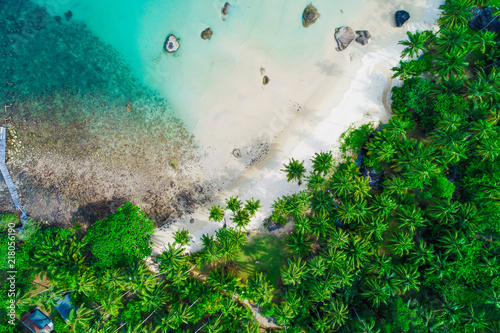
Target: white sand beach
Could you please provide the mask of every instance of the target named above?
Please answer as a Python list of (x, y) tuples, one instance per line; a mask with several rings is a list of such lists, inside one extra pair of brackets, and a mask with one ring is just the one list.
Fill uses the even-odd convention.
[[(211, 234), (223, 225), (208, 222), (208, 209), (212, 204), (223, 205), (226, 197), (237, 195), (244, 200), (254, 197), (261, 200), (263, 208), (250, 225), (249, 229), (259, 229), (271, 212), (270, 207), (276, 198), (301, 190), (297, 184), (287, 183), (281, 168), (291, 157), (306, 161), (305, 166), (310, 166), (310, 159), (315, 152), (333, 150), (341, 134), (352, 124), (387, 121), (390, 116), (390, 89), (397, 81), (392, 80), (390, 69), (397, 65), (402, 47), (396, 43), (406, 37), (406, 31), (432, 29), (442, 0), (317, 0), (312, 3), (320, 14), (319, 19), (307, 28), (302, 26), (301, 14), (310, 1), (272, 0), (233, 0), (229, 16), (220, 13), (225, 1), (215, 0), (170, 1), (148, 0), (127, 1), (121, 7), (109, 1), (93, 0), (35, 0), (53, 14), (63, 16), (67, 10), (72, 10), (74, 20), (82, 20), (97, 36), (117, 49), (140, 79), (160, 93), (170, 104), (173, 114), (182, 119), (199, 144), (199, 159), (194, 165), (180, 165), (179, 173), (195, 174), (220, 190), (214, 200), (201, 207), (193, 214), (170, 220), (156, 231), (154, 239), (155, 254), (162, 250), (163, 244), (171, 242), (173, 232), (186, 227), (194, 238), (189, 251), (200, 250), (200, 237), (206, 233)], [(354, 42), (343, 52), (336, 51), (335, 28), (348, 26), (355, 30), (368, 30), (372, 36), (369, 44), (364, 46)], [(168, 54), (162, 50), (166, 36), (172, 33), (177, 36), (181, 46), (176, 53)], [(394, 13), (401, 9), (408, 11), (412, 17), (402, 28), (395, 27)], [(199, 35), (208, 26), (214, 31), (211, 40), (203, 40)], [(232, 153), (235, 148), (241, 151), (241, 158), (236, 158)], [(263, 75), (269, 76), (269, 84), (263, 85)]]
[[(260, 100), (255, 92), (253, 105), (255, 109), (266, 109), (266, 105), (275, 105), (283, 95), (294, 96), (302, 111), (307, 109), (306, 115), (295, 116), (290, 119), (281, 118), (279, 113), (268, 115), (264, 125), (279, 132), (278, 139), (274, 141), (271, 150), (265, 158), (249, 169), (245, 173), (218, 195), (212, 203), (198, 209), (195, 214), (174, 220), (170, 225), (157, 229), (154, 237), (155, 253), (160, 253), (164, 243), (173, 242), (173, 233), (180, 229), (186, 228), (193, 237), (192, 244), (185, 249), (192, 252), (202, 249), (200, 239), (203, 234), (214, 234), (223, 224), (208, 221), (208, 209), (213, 204), (225, 206), (224, 199), (232, 195), (238, 195), (243, 201), (251, 198), (260, 199), (263, 207), (249, 225), (248, 230), (263, 229), (262, 224), (271, 213), (271, 206), (275, 199), (283, 195), (289, 195), (302, 189), (295, 183), (287, 183), (285, 174), (279, 170), (291, 157), (305, 161), (305, 167), (311, 167), (310, 159), (315, 152), (332, 150), (337, 154), (335, 147), (341, 134), (352, 124), (374, 123), (385, 122), (390, 118), (390, 89), (400, 81), (391, 79), (392, 74), (390, 69), (398, 64), (400, 52), (404, 48), (396, 43), (405, 37), (406, 31), (433, 29), (439, 12), (438, 7), (442, 4), (441, 0), (421, 1), (410, 2), (390, 1), (376, 4), (361, 13), (339, 22), (338, 26), (348, 25), (356, 29), (368, 29), (374, 37), (366, 47), (353, 42), (345, 51), (339, 53), (334, 50), (336, 46), (332, 39), (335, 24), (326, 40), (323, 51), (314, 61), (323, 65), (311, 71), (295, 86), (290, 84), (297, 73), (291, 72), (272, 75), (280, 78), (277, 86), (273, 87), (276, 98), (271, 102), (264, 97)], [(393, 22), (394, 12), (400, 9), (407, 10), (411, 15), (411, 20), (401, 28), (396, 28)], [(227, 124), (229, 135), (237, 137), (238, 130)], [(226, 214), (226, 220), (230, 226), (230, 213)], [(237, 107), (239, 101), (235, 100), (233, 107)], [(274, 67), (267, 65), (269, 72)], [(231, 147), (228, 141), (226, 152)], [(324, 14), (319, 20), (326, 20)]]

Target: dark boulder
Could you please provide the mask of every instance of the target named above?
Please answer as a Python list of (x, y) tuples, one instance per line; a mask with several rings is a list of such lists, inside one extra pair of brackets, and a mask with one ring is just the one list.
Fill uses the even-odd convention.
[(361, 31), (356, 31), (356, 33), (358, 36), (355, 41), (362, 45), (364, 45), (368, 44), (369, 40), (372, 36), (367, 30), (363, 30)]
[(320, 16), (316, 8), (311, 4), (304, 9), (302, 17), (302, 22), (303, 26), (307, 28), (310, 25), (316, 22), (316, 21), (319, 17)]
[(213, 32), (211, 28), (210, 27), (202, 31), (201, 36), (201, 38), (205, 40), (209, 39), (213, 36)]
[(410, 16), (410, 14), (406, 11), (402, 10), (398, 10), (395, 14), (395, 19), (397, 28), (398, 27), (402, 27), (405, 22), (409, 20)]
[(263, 79), (263, 85), (267, 85), (270, 81), (269, 77), (268, 76), (264, 76)]
[(376, 172), (373, 168), (363, 166), (361, 170), (361, 175), (364, 177), (368, 177), (369, 181), (369, 186), (374, 189), (379, 189), (384, 179), (384, 175), (380, 172)]
[(473, 18), (469, 22), (468, 26), (472, 29), (478, 31), (485, 30), (493, 32), (498, 33), (500, 32), (500, 22), (498, 16), (493, 17), (492, 11), (490, 7), (483, 8), (476, 8), (471, 10), (473, 14)]
[(222, 10), (222, 14), (224, 15), (228, 15), (229, 14), (230, 8), (231, 7), (229, 3), (230, 2), (226, 2)]

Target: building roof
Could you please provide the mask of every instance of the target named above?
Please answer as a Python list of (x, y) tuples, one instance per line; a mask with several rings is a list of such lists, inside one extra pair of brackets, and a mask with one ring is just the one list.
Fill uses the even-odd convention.
[(68, 294), (63, 298), (61, 299), (56, 302), (56, 308), (57, 310), (65, 321), (66, 321), (71, 311), (74, 307), (71, 303), (69, 294)]
[(36, 309), (32, 314), (28, 313), (23, 316), (22, 321), (25, 326), (29, 328), (32, 332), (37, 333), (41, 333), (50, 332), (53, 328), (53, 324), (51, 320), (38, 309)]

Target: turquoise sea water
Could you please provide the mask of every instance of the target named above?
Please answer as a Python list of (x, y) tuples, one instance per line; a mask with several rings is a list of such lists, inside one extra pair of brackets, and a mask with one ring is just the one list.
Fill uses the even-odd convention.
[[(301, 17), (303, 9), (311, 2), (299, 0), (292, 1), (288, 0), (232, 0), (230, 14), (226, 17), (220, 12), (225, 2), (220, 0), (131, 0), (118, 2), (107, 0), (34, 0), (40, 5), (44, 6), (49, 14), (64, 17), (64, 13), (71, 9), (73, 20), (84, 22), (93, 34), (117, 50), (131, 68), (134, 75), (145, 84), (159, 92), (161, 97), (166, 98), (178, 116), (186, 122), (191, 131), (207, 113), (214, 112), (213, 117), (223, 116), (223, 106), (219, 105), (221, 101), (241, 96), (241, 100), (253, 91), (241, 90), (239, 80), (256, 81), (256, 90), (261, 83), (247, 72), (250, 67), (256, 73), (269, 62), (279, 63), (281, 72), (303, 68), (306, 73), (327, 45), (333, 43), (333, 32), (336, 27), (348, 23), (358, 7), (369, 1), (358, 0), (355, 5), (339, 0), (319, 0), (314, 2), (322, 17), (313, 25), (306, 29), (302, 25)], [(181, 46), (176, 54), (166, 54), (162, 49), (166, 36), (173, 32), (179, 39)], [(215, 33), (210, 41), (201, 40), (199, 33), (209, 26)], [(249, 110), (243, 117), (252, 117)], [(305, 76), (293, 78), (300, 81)]]

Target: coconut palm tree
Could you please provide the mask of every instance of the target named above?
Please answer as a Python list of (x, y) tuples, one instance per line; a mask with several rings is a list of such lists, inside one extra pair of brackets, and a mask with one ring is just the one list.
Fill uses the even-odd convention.
[(318, 238), (323, 238), (327, 236), (329, 234), (331, 227), (329, 216), (324, 212), (320, 212), (322, 213), (314, 214), (312, 217), (312, 233)]
[(435, 41), (437, 45), (437, 49), (440, 54), (454, 53), (459, 52), (468, 52), (471, 46), (470, 38), (467, 34), (467, 30), (468, 30), (466, 26), (458, 26), (460, 27), (449, 28), (445, 28), (441, 29), (439, 34)]
[(146, 290), (151, 291), (157, 283), (156, 279), (154, 277), (145, 266), (143, 262), (131, 264), (130, 266), (126, 267), (125, 272), (127, 284), (126, 288), (132, 289), (135, 292), (140, 292)]
[(336, 227), (335, 227), (331, 229), (330, 237), (327, 241), (330, 246), (334, 249), (345, 249), (348, 247), (350, 236), (348, 232), (343, 229)]
[(310, 208), (309, 205), (309, 198), (306, 192), (304, 190), (303, 192), (292, 194), (293, 195), (287, 197), (285, 207), (286, 205), (286, 211), (289, 213), (287, 214), (291, 214), (295, 217), (300, 215), (304, 213)]
[(249, 278), (248, 283), (248, 298), (255, 303), (262, 305), (271, 304), (273, 296), (273, 289), (265, 275), (261, 272), (255, 274)]
[(473, 6), (469, 0), (447, 0), (444, 4), (439, 7), (442, 11), (441, 15), (438, 19), (438, 24), (442, 27), (450, 28), (451, 29), (455, 27), (463, 27), (467, 26), (469, 20), (474, 16), (470, 10), (473, 9)]
[(87, 331), (90, 327), (92, 320), (94, 316), (94, 312), (91, 310), (81, 305), (78, 309), (72, 309), (68, 316), (66, 322), (69, 329), (73, 332), (80, 332)]
[(282, 326), (286, 327), (290, 324), (294, 317), (293, 310), (288, 303), (284, 302), (279, 306), (275, 306), (274, 311), (274, 316), (278, 324), (282, 325)]
[(403, 264), (401, 265), (397, 265), (394, 269), (395, 274), (396, 272), (396, 276), (394, 279), (395, 283), (397, 286), (400, 293), (403, 294), (410, 290), (419, 291), (419, 286), (420, 282), (419, 280), (420, 274), (418, 271), (418, 267), (412, 266), (408, 264)]
[(281, 269), (281, 276), (284, 284), (288, 285), (292, 285), (294, 286), (301, 283), (302, 279), (307, 272), (308, 271), (306, 262), (302, 261), (299, 257), (298, 259), (288, 261), (288, 265), (284, 265)]
[(385, 218), (374, 215), (372, 215), (359, 229), (362, 233), (366, 234), (371, 240), (375, 242), (379, 242), (383, 240), (383, 236), (385, 232), (389, 228), (389, 224)]
[(331, 197), (330, 192), (321, 190), (321, 191), (316, 192), (312, 195), (311, 202), (311, 206), (314, 212), (319, 213), (325, 213), (329, 212), (332, 208), (334, 204), (332, 196)]
[(302, 232), (294, 232), (290, 235), (286, 236), (286, 247), (292, 254), (297, 255), (301, 257), (307, 254), (311, 251), (311, 245), (313, 244), (313, 240), (306, 234)]
[(100, 284), (109, 290), (114, 292), (118, 290), (124, 290), (126, 287), (126, 280), (123, 268), (115, 268), (111, 269), (107, 269), (100, 272), (98, 279)]
[(428, 206), (427, 210), (426, 210), (430, 218), (438, 223), (445, 224), (451, 223), (455, 221), (455, 215), (457, 212), (460, 205), (456, 202), (451, 202), (448, 200), (435, 200)]
[(429, 267), (425, 271), (427, 276), (431, 276), (438, 280), (442, 280), (449, 277), (451, 273), (455, 274), (453, 265), (448, 261), (448, 257), (439, 253), (435, 253), (432, 260), (429, 263)]
[(456, 230), (451, 231), (447, 230), (443, 236), (439, 238), (440, 247), (444, 249), (443, 253), (447, 256), (452, 254), (458, 256), (461, 260), (463, 257), (463, 252), (466, 251), (470, 244), (469, 240), (464, 236), (463, 232)]
[(393, 213), (398, 206), (394, 199), (389, 195), (387, 193), (383, 193), (379, 195), (374, 197), (372, 205), (373, 209), (379, 218), (384, 219), (391, 217)]
[(306, 234), (312, 232), (312, 219), (305, 215), (299, 215), (294, 218), (294, 229), (296, 232), (300, 232)]
[(192, 238), (192, 236), (190, 236), (189, 231), (183, 228), (182, 230), (177, 230), (179, 231), (174, 232), (174, 245), (177, 244), (181, 247), (189, 244)]
[(225, 216), (224, 209), (220, 206), (216, 206), (214, 205), (210, 208), (209, 213), (209, 220), (212, 220), (216, 222), (221, 222), (224, 218), (224, 214)]
[(314, 163), (312, 167), (315, 173), (319, 174), (319, 175), (323, 174), (324, 175), (328, 174), (331, 170), (333, 166), (333, 156), (331, 151), (327, 151), (329, 152), (323, 152), (317, 153), (316, 152), (314, 158), (310, 160)]
[(346, 171), (342, 170), (337, 172), (332, 175), (329, 184), (330, 189), (333, 191), (335, 195), (341, 198), (345, 198), (349, 196), (354, 189), (353, 182), (353, 175)]
[(364, 280), (364, 281), (361, 287), (361, 291), (362, 291), (360, 295), (370, 301), (375, 308), (378, 308), (382, 303), (386, 305), (391, 296), (391, 294), (385, 283), (381, 279), (372, 276)]
[(160, 271), (166, 271), (168, 277), (168, 272), (173, 272), (185, 269), (188, 262), (188, 258), (184, 254), (184, 250), (180, 247), (172, 246), (169, 242), (165, 248), (165, 250), (161, 254), (156, 257), (156, 261), (160, 263)]
[(402, 205), (399, 210), (396, 214), (396, 219), (399, 223), (398, 228), (407, 228), (412, 234), (417, 230), (415, 229), (425, 226), (427, 222), (421, 209), (414, 205)]
[(399, 256), (403, 256), (409, 253), (410, 250), (414, 248), (415, 245), (413, 239), (412, 233), (397, 230), (389, 239), (388, 247), (390, 251)]
[(443, 54), (436, 58), (436, 65), (435, 67), (438, 74), (443, 77), (450, 76), (462, 76), (465, 72), (465, 68), (470, 64), (466, 60), (466, 53), (463, 51), (458, 51), (452, 54), (448, 53)]
[(242, 207), (242, 203), (238, 198), (237, 196), (233, 197), (232, 195), (230, 198), (226, 199), (226, 203), (227, 207), (226, 208), (230, 210), (234, 213), (238, 211)]
[(346, 262), (349, 268), (353, 270), (359, 268), (363, 266), (367, 263), (369, 256), (371, 253), (371, 248), (368, 239), (364, 239), (359, 235), (354, 235), (356, 236), (351, 235), (347, 248), (344, 251), (346, 255)]
[(288, 165), (284, 164), (284, 169), (280, 170), (287, 173), (287, 182), (294, 181), (294, 180), (298, 181), (300, 186), (300, 184), (303, 176), (306, 170), (304, 166), (303, 165), (304, 161), (300, 162), (292, 158), (291, 158)]
[(245, 229), (246, 227), (250, 222), (250, 220), (251, 216), (249, 211), (245, 209), (241, 209), (235, 213), (231, 219), (232, 219), (235, 224), (236, 222), (237, 227), (241, 230), (241, 229)]
[(496, 44), (496, 33), (486, 30), (484, 31), (477, 31), (473, 36), (471, 40), (473, 48), (477, 50), (484, 54), (489, 47), (494, 47)]
[(400, 177), (396, 175), (393, 175), (389, 177), (383, 182), (384, 189), (384, 193), (388, 195), (395, 194), (403, 195), (404, 194), (408, 191), (408, 188), (404, 180)]
[(497, 160), (500, 156), (500, 134), (495, 137), (482, 140), (479, 142), (477, 152), (479, 156), (481, 156), (483, 161), (487, 160), (493, 162)]
[(271, 207), (273, 210), (273, 212), (270, 218), (270, 220), (271, 220), (284, 225), (287, 221), (286, 219), (289, 213), (288, 211), (287, 202), (287, 197), (284, 196), (281, 198), (276, 199)]
[(308, 189), (312, 192), (314, 192), (324, 190), (325, 184), (326, 186), (326, 181), (324, 177), (320, 174), (313, 171), (307, 179), (307, 183)]
[(406, 132), (407, 132), (415, 128), (415, 123), (412, 121), (402, 116), (396, 115), (389, 120), (388, 124), (384, 125), (383, 134), (387, 141), (393, 141), (399, 138), (406, 138)]
[(348, 306), (341, 301), (337, 299), (333, 299), (327, 303), (323, 305), (321, 309), (322, 309), (327, 319), (331, 324), (333, 329), (343, 326), (347, 319), (348, 315)]
[(422, 32), (416, 31), (415, 33), (407, 32), (408, 40), (402, 40), (397, 43), (406, 47), (401, 54), (401, 58), (405, 58), (407, 55), (411, 58), (418, 57), (420, 52), (426, 52), (428, 43), (433, 35), (431, 31), (426, 30)]
[(409, 261), (417, 266), (422, 266), (430, 263), (433, 258), (435, 251), (433, 245), (428, 243), (423, 240), (419, 240), (416, 245), (416, 246), (411, 249), (409, 255)]
[(257, 212), (261, 210), (259, 209), (263, 207), (262, 206), (260, 202), (260, 200), (256, 200), (253, 198), (249, 199), (251, 200), (246, 200), (246, 204), (244, 209), (248, 211), (250, 215), (250, 217), (254, 217), (256, 213)]

